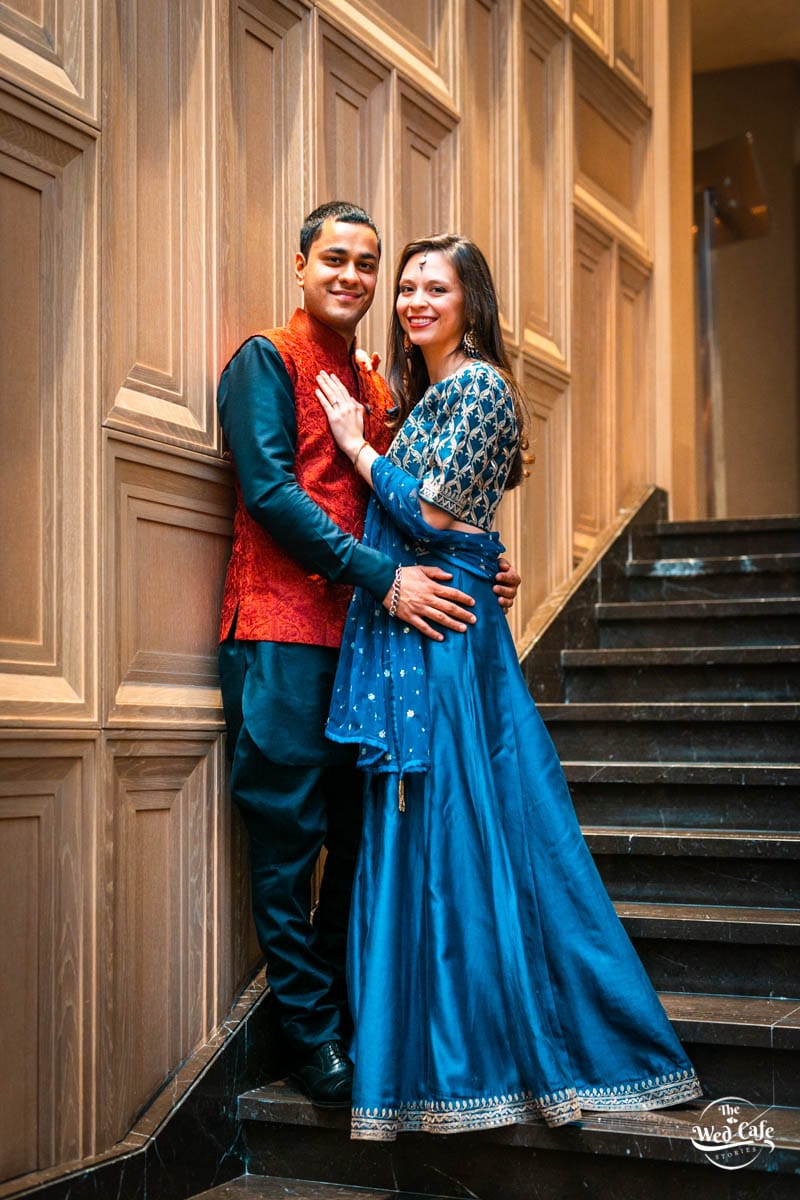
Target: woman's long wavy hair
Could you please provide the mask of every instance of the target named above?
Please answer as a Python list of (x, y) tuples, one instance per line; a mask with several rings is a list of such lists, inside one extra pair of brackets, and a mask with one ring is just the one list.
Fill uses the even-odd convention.
[[(435, 252), (442, 253), (454, 269), (463, 289), (465, 310), (465, 331), (471, 331), (473, 348), (469, 351), (471, 357), (491, 363), (506, 382), (512, 394), (520, 438), (519, 448), (512, 463), (506, 487), (511, 488), (520, 483), (525, 473), (525, 452), (527, 445), (525, 434), (526, 411), (523, 393), (513, 376), (502, 336), (496, 291), (485, 256), (474, 242), (460, 235), (443, 234), (426, 237), (412, 241), (402, 251), (396, 272), (393, 297), (396, 304), (400, 280), (407, 263), (414, 255)], [(393, 308), (389, 334), (387, 378), (398, 405), (394, 426), (398, 428), (431, 384), (422, 351), (415, 345), (407, 352), (404, 331)]]

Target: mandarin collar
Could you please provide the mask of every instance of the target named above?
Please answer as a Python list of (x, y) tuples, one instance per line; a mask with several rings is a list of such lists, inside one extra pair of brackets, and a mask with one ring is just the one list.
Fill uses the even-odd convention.
[(338, 361), (352, 365), (352, 355), (356, 348), (357, 343), (355, 338), (348, 348), (343, 338), (331, 328), (301, 308), (297, 308), (291, 318), (289, 324), (292, 330), (313, 341), (323, 348), (325, 352)]

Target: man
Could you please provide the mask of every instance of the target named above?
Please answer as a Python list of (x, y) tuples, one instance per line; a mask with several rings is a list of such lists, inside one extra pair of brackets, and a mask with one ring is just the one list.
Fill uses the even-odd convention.
[[(312, 211), (303, 226), (294, 271), (305, 300), (286, 326), (247, 339), (224, 369), (218, 392), (219, 417), (236, 469), (237, 504), (233, 546), (222, 605), (220, 671), (231, 761), (231, 789), (250, 834), (254, 917), (260, 944), (267, 957), (269, 980), (292, 1059), (292, 1077), (317, 1104), (348, 1103), (353, 1071), (343, 1046), (348, 1030), (345, 971), (348, 910), (361, 824), (361, 778), (355, 769), (352, 749), (325, 740), (324, 731), (345, 617), (354, 584), (364, 587), (390, 608), (397, 564), (360, 543), (369, 490), (334, 443), (314, 388), (321, 368), (337, 375), (365, 407), (365, 435), (381, 453), (391, 441), (384, 419), (392, 401), (387, 386), (374, 369), (359, 369), (353, 356), (356, 327), (374, 299), (380, 255), (379, 233), (367, 212), (351, 204), (336, 201)], [(473, 620), (471, 597), (446, 585), (449, 576), (438, 568), (404, 567), (396, 617), (441, 640), (440, 627), (462, 633)], [(328, 853), (314, 925), (309, 916), (311, 875), (323, 844)], [(512, 600), (519, 579), (510, 568), (497, 578), (502, 602)]]

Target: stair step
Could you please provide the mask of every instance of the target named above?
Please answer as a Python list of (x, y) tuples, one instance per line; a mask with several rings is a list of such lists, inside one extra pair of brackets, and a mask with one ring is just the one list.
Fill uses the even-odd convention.
[(631, 559), (624, 565), (628, 582), (628, 597), (631, 601), (734, 596), (741, 598), (800, 594), (800, 553), (778, 553), (774, 554), (748, 554), (696, 557), (645, 559)]
[(656, 535), (668, 535), (700, 533), (752, 533), (762, 531), (787, 530), (796, 532), (800, 540), (800, 514), (778, 514), (762, 517), (713, 518), (696, 520), (674, 521), (667, 520), (655, 522)]
[[(668, 903), (627, 899), (616, 899), (613, 903), (653, 984), (657, 991), (794, 999), (800, 1005), (800, 912), (796, 909), (768, 909), (755, 906)], [(800, 1092), (794, 1101), (783, 1096), (781, 1103), (800, 1103)], [(795, 1083), (800, 1087), (800, 1070)]]
[[(391, 1147), (360, 1142), (357, 1153), (340, 1140), (349, 1123), (348, 1111), (315, 1109), (307, 1099), (280, 1082), (249, 1092), (239, 1098), (239, 1117), (248, 1123), (248, 1141), (253, 1161), (286, 1158), (292, 1141), (286, 1127), (298, 1125), (299, 1155), (306, 1155), (321, 1142), (316, 1161), (326, 1161), (329, 1174), (346, 1174), (375, 1188), (378, 1176), (392, 1187), (424, 1187), (429, 1195), (431, 1179), (453, 1196), (520, 1199), (532, 1196), (531, 1172), (536, 1181), (535, 1194), (547, 1200), (562, 1200), (573, 1195), (603, 1195), (615, 1200), (652, 1197), (655, 1181), (647, 1164), (668, 1163), (701, 1168), (701, 1174), (690, 1176), (710, 1200), (731, 1196), (725, 1172), (712, 1170), (691, 1142), (707, 1100), (668, 1110), (586, 1113), (579, 1124), (550, 1129), (541, 1121), (473, 1134), (439, 1137), (407, 1134)], [(764, 1171), (770, 1174), (770, 1195), (781, 1199), (791, 1193), (783, 1188), (800, 1169), (800, 1108), (768, 1107), (774, 1150), (762, 1153), (746, 1170), (755, 1190), (738, 1191), (736, 1196), (761, 1197)], [(524, 1152), (536, 1150), (535, 1160)], [(684, 1194), (680, 1187), (669, 1194)]]
[(681, 666), (698, 664), (705, 666), (736, 664), (800, 664), (800, 648), (777, 645), (752, 647), (744, 646), (722, 647), (634, 647), (628, 648), (566, 649), (560, 652), (564, 667), (605, 668), (611, 667), (628, 668), (640, 666)]
[(660, 600), (599, 603), (595, 607), (599, 644), (606, 648), (623, 648), (635, 645), (641, 646), (782, 645), (800, 645), (800, 598), (763, 597), (747, 599)]
[(800, 766), (688, 763), (648, 763), (577, 761), (562, 761), (579, 821), (587, 827), (626, 827), (658, 830), (662, 827), (689, 829), (704, 828), (794, 833), (800, 825)]
[(195, 1196), (192, 1200), (446, 1200), (446, 1198), (392, 1190), (342, 1186), (337, 1184), (270, 1177), (248, 1174)]
[(674, 762), (645, 763), (634, 761), (561, 761), (567, 780), (578, 783), (638, 783), (643, 784), (672, 783), (678, 785), (701, 785), (705, 787), (721, 785), (741, 787), (787, 787), (800, 785), (800, 765), (789, 764), (713, 763), (696, 763)]
[(662, 938), (761, 945), (766, 943), (784, 945), (800, 945), (800, 909), (784, 908), (639, 902), (630, 900), (617, 900), (613, 905), (631, 937)]
[(743, 546), (751, 552), (780, 552), (800, 548), (800, 519), (796, 516), (778, 516), (767, 518), (751, 518), (657, 523), (654, 530), (660, 549), (665, 555), (717, 553), (738, 553)]
[(752, 701), (787, 701), (800, 699), (800, 647), (772, 646), (742, 646), (704, 647), (647, 647), (561, 650), (561, 661), (564, 672), (565, 696), (568, 702), (634, 700), (650, 701), (667, 700), (723, 701), (740, 698)]
[(646, 763), (663, 759), (667, 761), (736, 762), (792, 764), (800, 761), (800, 739), (797, 726), (800, 705), (795, 702), (665, 702), (630, 703), (614, 702), (540, 703), (537, 707), (549, 730), (561, 759), (591, 758), (597, 760), (631, 759)]
[(654, 828), (598, 826), (583, 825), (582, 832), (593, 854), (626, 855), (698, 856), (702, 857), (731, 858), (800, 859), (800, 834), (730, 829), (722, 830), (674, 827)]
[(665, 578), (700, 578), (716, 575), (748, 576), (755, 574), (768, 574), (800, 571), (800, 552), (769, 554), (751, 554), (645, 559), (630, 558), (625, 565), (626, 575), (630, 577)]
[(620, 702), (596, 702), (580, 704), (550, 703), (546, 702), (538, 705), (539, 711), (554, 720), (575, 721), (606, 718), (611, 721), (646, 722), (656, 718), (685, 718), (699, 722), (717, 722), (721, 721), (750, 722), (793, 720), (800, 718), (800, 702), (717, 702), (711, 703), (685, 702), (662, 702), (635, 704)]
[[(756, 937), (733, 941), (734, 926), (721, 924), (721, 932), (730, 932), (731, 941), (713, 937), (700, 939), (697, 925), (687, 930), (699, 936), (689, 937), (677, 921), (671, 936), (665, 922), (654, 921), (649, 925), (643, 922), (638, 933), (631, 930), (631, 936), (638, 955), (656, 991), (679, 991), (734, 996), (771, 996), (800, 1003), (800, 956), (795, 942), (786, 942), (795, 935), (791, 929), (777, 930), (780, 937), (786, 931), (786, 941), (756, 941)], [(767, 936), (778, 926), (771, 924), (758, 929), (759, 934)], [(628, 896), (623, 901), (630, 905), (639, 900)], [(800, 1093), (800, 1072), (794, 1082)], [(780, 1104), (796, 1103), (783, 1096)], [(796, 908), (788, 912), (796, 919)], [(702, 903), (691, 907), (703, 908)]]
[(682, 1041), (792, 1049), (800, 1049), (800, 999), (777, 999), (769, 997), (756, 997), (670, 992), (660, 992), (659, 997), (669, 1017)]
[(776, 909), (800, 910), (800, 872), (795, 858), (760, 855), (751, 846), (746, 854), (723, 856), (718, 845), (716, 855), (668, 853), (661, 844), (654, 852), (628, 844), (621, 852), (609, 850), (596, 855), (595, 862), (606, 889), (614, 901), (640, 901), (646, 903), (757, 907), (766, 905)]

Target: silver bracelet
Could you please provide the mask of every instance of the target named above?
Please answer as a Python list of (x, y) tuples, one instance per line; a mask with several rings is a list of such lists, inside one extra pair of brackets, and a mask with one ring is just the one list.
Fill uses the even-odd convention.
[(392, 586), (389, 610), (390, 617), (396, 617), (400, 599), (400, 594), (402, 574), (402, 566), (397, 566)]

